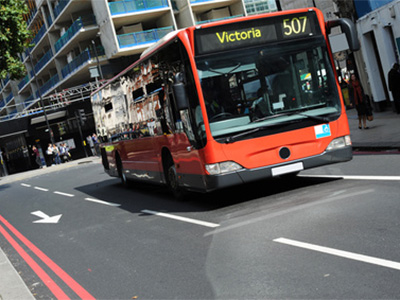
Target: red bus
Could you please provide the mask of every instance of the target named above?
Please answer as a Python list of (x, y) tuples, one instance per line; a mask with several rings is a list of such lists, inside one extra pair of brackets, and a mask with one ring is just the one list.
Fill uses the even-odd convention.
[(324, 23), (322, 12), (314, 8), (307, 8), (226, 20), (192, 27), (170, 33), (143, 53), (138, 61), (134, 63), (94, 93), (91, 98), (97, 133), (105, 142), (101, 145), (102, 162), (108, 175), (120, 177), (123, 183), (134, 180), (166, 184), (178, 198), (185, 190), (206, 192), (271, 177), (297, 173), (303, 170), (324, 165), (352, 160), (352, 150), (347, 117), (335, 70), (327, 34), (331, 27), (339, 26), (346, 35), (350, 49), (354, 51), (359, 47), (353, 23), (346, 18)]

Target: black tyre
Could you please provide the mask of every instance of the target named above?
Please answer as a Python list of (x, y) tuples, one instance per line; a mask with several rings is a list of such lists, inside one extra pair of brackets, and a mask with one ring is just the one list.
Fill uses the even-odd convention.
[(120, 179), (122, 185), (127, 186), (128, 184), (128, 180), (123, 170), (122, 162), (119, 156), (117, 156), (116, 159), (118, 175)]
[(184, 200), (186, 195), (187, 195), (183, 189), (179, 186), (178, 177), (174, 163), (171, 160), (168, 168), (166, 176), (166, 178), (169, 189), (177, 200)]

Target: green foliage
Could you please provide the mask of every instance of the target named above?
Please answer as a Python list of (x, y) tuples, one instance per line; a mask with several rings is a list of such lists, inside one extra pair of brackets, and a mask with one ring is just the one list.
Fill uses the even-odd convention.
[(24, 0), (0, 0), (0, 78), (5, 78), (8, 72), (11, 79), (17, 79), (21, 78), (27, 73), (24, 65), (20, 60), (17, 53), (23, 53), (25, 47), (29, 47), (29, 43), (28, 39), (32, 36), (22, 15), (29, 13), (29, 10)]

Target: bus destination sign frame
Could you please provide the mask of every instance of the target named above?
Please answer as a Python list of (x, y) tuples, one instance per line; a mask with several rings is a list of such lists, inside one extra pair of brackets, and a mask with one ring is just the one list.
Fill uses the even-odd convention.
[(261, 18), (249, 21), (237, 22), (223, 25), (197, 29), (194, 31), (195, 51), (195, 56), (234, 49), (254, 46), (267, 43), (318, 35), (322, 34), (320, 29), (315, 11), (308, 12), (300, 13), (290, 15)]

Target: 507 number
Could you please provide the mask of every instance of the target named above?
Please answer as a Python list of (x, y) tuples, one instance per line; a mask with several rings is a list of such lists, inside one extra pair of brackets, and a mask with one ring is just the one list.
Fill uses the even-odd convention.
[(291, 19), (285, 19), (283, 20), (284, 34), (285, 36), (289, 36), (293, 34), (296, 34), (305, 33), (306, 29), (307, 21), (307, 16), (303, 16), (299, 18), (295, 17)]

